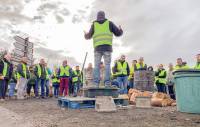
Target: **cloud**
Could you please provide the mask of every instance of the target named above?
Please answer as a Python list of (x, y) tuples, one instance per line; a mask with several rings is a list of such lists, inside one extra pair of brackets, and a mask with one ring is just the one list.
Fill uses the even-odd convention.
[[(182, 57), (190, 63), (193, 62), (193, 56), (198, 52), (199, 48), (198, 46), (200, 37), (197, 35), (200, 31), (200, 11), (199, 7), (200, 1), (196, 0), (191, 1), (185, 0), (169, 0), (165, 1), (141, 0), (103, 0), (96, 0), (93, 5), (93, 10), (90, 19), (96, 19), (96, 12), (100, 10), (104, 10), (106, 12), (106, 16), (115, 23), (122, 26), (124, 33), (123, 37), (120, 38), (123, 43), (123, 47), (131, 47), (131, 52), (127, 53), (129, 60), (136, 59), (140, 56), (144, 56), (146, 60), (149, 64), (153, 64), (173, 62), (178, 57)], [(118, 5), (116, 7), (112, 7), (113, 3)]]
[[(76, 58), (72, 58), (74, 57), (64, 55), (65, 51), (61, 50), (54, 50), (43, 47), (38, 47), (34, 49), (36, 50), (34, 51), (36, 56), (40, 56), (37, 58), (45, 58), (48, 63), (50, 66), (57, 65), (61, 65), (63, 60), (66, 60), (64, 59), (68, 60), (69, 64), (69, 65), (74, 66), (78, 64), (81, 64), (74, 59)], [(36, 62), (38, 61), (37, 59)]]

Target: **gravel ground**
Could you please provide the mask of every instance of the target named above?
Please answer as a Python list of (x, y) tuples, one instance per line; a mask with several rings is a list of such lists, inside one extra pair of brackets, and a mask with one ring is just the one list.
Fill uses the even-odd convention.
[[(132, 106), (127, 109), (121, 109), (114, 113), (98, 113), (93, 109), (89, 109), (73, 110), (63, 109), (57, 106), (57, 99), (30, 99), (28, 100), (12, 100), (4, 102), (0, 102), (0, 119), (1, 127), (8, 127), (12, 124), (6, 124), (15, 121), (14, 123), (20, 127), (22, 122), (28, 127), (28, 122), (30, 127), (200, 127), (200, 115), (181, 113), (176, 111), (176, 107), (166, 107), (164, 108), (156, 107), (149, 109), (139, 109)], [(10, 118), (15, 117), (15, 119), (8, 119), (9, 115)]]

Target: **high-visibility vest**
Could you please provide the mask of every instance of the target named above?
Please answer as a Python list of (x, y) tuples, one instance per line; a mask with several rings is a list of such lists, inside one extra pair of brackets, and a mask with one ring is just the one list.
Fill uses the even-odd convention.
[(81, 79), (81, 73), (79, 72), (78, 74), (76, 70), (74, 72), (73, 70), (73, 75), (74, 75), (72, 79), (73, 84), (74, 83), (78, 81), (80, 77), (80, 81)]
[(130, 69), (130, 73), (128, 79), (129, 80), (133, 79), (134, 70), (134, 66), (131, 66)]
[(60, 75), (61, 77), (65, 75), (66, 76), (70, 76), (70, 71), (69, 73), (70, 67), (67, 65), (66, 67), (62, 66), (60, 68)]
[(49, 78), (48, 68), (45, 68), (46, 76), (47, 81)]
[(94, 48), (101, 45), (112, 45), (113, 35), (113, 34), (110, 30), (109, 26), (109, 22), (107, 19), (103, 24), (97, 23), (99, 22), (94, 22), (94, 29), (93, 40), (93, 44)]
[(194, 68), (195, 69), (200, 69), (200, 62), (199, 64), (197, 63)]
[(37, 72), (40, 79), (42, 73), (41, 68), (41, 67), (38, 63), (37, 68)]
[(141, 68), (144, 68), (145, 66), (145, 64), (143, 62), (142, 65), (140, 63), (136, 63), (136, 68), (137, 70)]
[(61, 81), (57, 78), (57, 74), (54, 72), (53, 74), (54, 78), (52, 78), (52, 83), (59, 83)]
[(179, 66), (180, 65), (176, 65), (174, 68), (174, 70), (187, 69), (189, 69), (189, 66), (185, 65)]
[(8, 63), (3, 60), (4, 67), (3, 70), (3, 75), (4, 77), (8, 75)]
[[(22, 69), (24, 76), (24, 78), (27, 78), (27, 64), (26, 66), (23, 62), (22, 64)], [(18, 72), (17, 74), (17, 78), (20, 79), (21, 77), (21, 76)]]
[(155, 77), (155, 81), (162, 84), (166, 84), (167, 82), (166, 78), (159, 78), (160, 76), (164, 76), (166, 72), (166, 70), (162, 70), (159, 74), (159, 75)]
[(127, 62), (123, 62), (123, 66), (121, 62), (117, 62), (117, 73), (115, 74), (120, 75), (127, 75), (127, 69), (128, 63)]

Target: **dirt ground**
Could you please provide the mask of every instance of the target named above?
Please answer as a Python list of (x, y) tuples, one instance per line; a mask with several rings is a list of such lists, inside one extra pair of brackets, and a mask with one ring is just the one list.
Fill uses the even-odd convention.
[(1, 127), (7, 127), (11, 126), (11, 122), (17, 126), (15, 127), (21, 127), (23, 124), (27, 127), (86, 127), (200, 127), (200, 115), (181, 113), (176, 111), (176, 107), (167, 107), (163, 108), (155, 107), (151, 109), (138, 109), (133, 106), (126, 109), (121, 109), (114, 113), (97, 113), (94, 109), (90, 109), (72, 110), (62, 109), (57, 106), (57, 99), (30, 99), (28, 100), (12, 100), (4, 102), (0, 102), (0, 117)]

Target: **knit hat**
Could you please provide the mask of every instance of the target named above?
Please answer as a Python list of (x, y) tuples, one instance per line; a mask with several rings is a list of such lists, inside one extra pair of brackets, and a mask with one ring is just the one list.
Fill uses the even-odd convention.
[(100, 21), (105, 20), (105, 15), (104, 11), (99, 11), (97, 14), (97, 21)]

